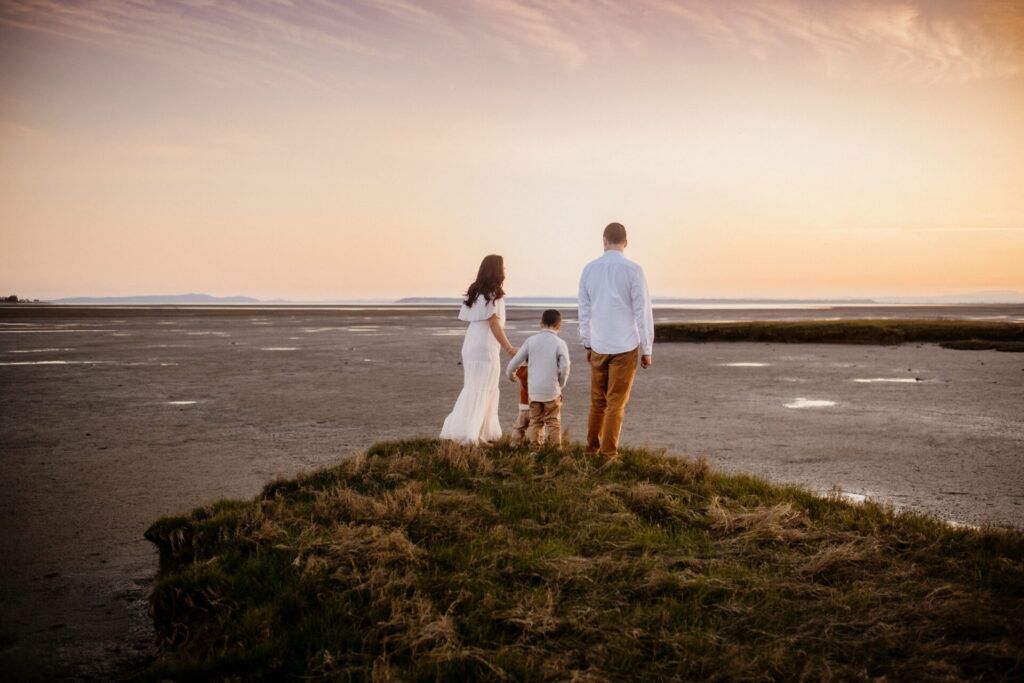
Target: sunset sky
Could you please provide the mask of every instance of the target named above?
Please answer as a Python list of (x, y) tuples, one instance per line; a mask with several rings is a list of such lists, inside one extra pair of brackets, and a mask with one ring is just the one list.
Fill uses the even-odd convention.
[(571, 295), (584, 262), (600, 254), (600, 232), (608, 221), (623, 221), (630, 233), (629, 255), (644, 265), (653, 293), (663, 296), (853, 296), (945, 294), (990, 289), (1024, 289), (1024, 1), (633, 0), (375, 0), (336, 2), (315, 0), (6, 0), (0, 4), (0, 293), (34, 297), (200, 292), (304, 299), (458, 295), (470, 281), (483, 254), (505, 254), (510, 295)]

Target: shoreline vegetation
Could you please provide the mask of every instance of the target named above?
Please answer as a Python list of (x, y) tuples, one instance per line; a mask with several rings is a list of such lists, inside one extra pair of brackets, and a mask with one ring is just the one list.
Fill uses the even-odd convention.
[(224, 500), (155, 522), (144, 534), (160, 550), (160, 569), (149, 600), (163, 653), (143, 675), (143, 679), (346, 680), (873, 680), (1019, 680), (1024, 673), (1019, 615), (1024, 607), (1024, 530), (1005, 528), (957, 528), (928, 515), (894, 510), (870, 501), (856, 504), (749, 476), (719, 473), (697, 460), (640, 449), (625, 449), (621, 462), (606, 466), (576, 445), (532, 455), (503, 443), (474, 449), (432, 439), (382, 443), (335, 466), (268, 484), (253, 501)]
[(1024, 324), (1004, 322), (987, 322), (947, 319), (918, 320), (914, 319), (852, 319), (846, 320), (708, 322), (693, 323), (685, 322), (658, 323), (655, 327), (655, 339), (659, 342), (743, 342), (860, 344), (871, 345), (897, 345), (907, 343), (935, 343), (945, 348), (961, 350), (995, 350), (1011, 352), (1024, 352)]

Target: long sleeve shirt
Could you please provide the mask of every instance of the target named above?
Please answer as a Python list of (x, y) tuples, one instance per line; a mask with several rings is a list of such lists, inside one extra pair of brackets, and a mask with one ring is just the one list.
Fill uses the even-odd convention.
[(517, 370), (523, 363), (527, 362), (529, 375), (528, 388), (529, 400), (543, 402), (551, 401), (559, 397), (568, 379), (570, 368), (570, 363), (567, 344), (553, 330), (545, 328), (525, 341), (507, 366), (506, 377), (513, 381)]
[(581, 276), (579, 290), (578, 328), (580, 340), (584, 346), (602, 354), (613, 354), (627, 352), (639, 347), (643, 355), (652, 355), (654, 335), (653, 311), (645, 276), (641, 267), (628, 259), (618, 250), (608, 249), (602, 256), (586, 265)]

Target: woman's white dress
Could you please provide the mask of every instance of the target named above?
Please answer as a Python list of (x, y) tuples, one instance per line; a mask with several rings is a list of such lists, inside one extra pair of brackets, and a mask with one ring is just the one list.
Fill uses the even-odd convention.
[(504, 298), (489, 303), (483, 295), (479, 295), (471, 307), (463, 304), (458, 318), (469, 323), (462, 348), (462, 361), (464, 376), (464, 385), (452, 411), (445, 420), (440, 434), (440, 438), (470, 444), (498, 439), (502, 433), (498, 417), (500, 365), (500, 346), (490, 329), (488, 321), (495, 314), (503, 325), (505, 321), (505, 307)]

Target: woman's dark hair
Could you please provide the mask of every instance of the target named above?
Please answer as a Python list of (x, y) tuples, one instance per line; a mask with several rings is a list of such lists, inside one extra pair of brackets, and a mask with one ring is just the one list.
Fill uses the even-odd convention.
[(488, 255), (481, 262), (476, 279), (468, 288), (464, 303), (468, 306), (472, 306), (479, 295), (483, 294), (488, 303), (504, 297), (505, 293), (502, 287), (505, 278), (503, 257), (499, 255)]

